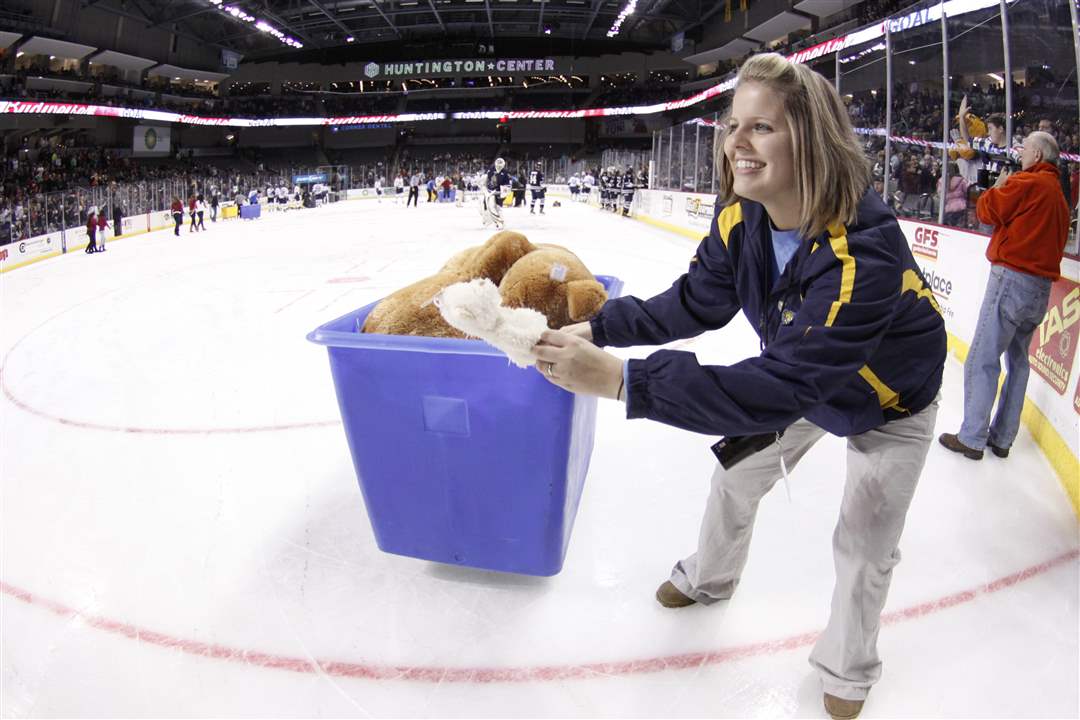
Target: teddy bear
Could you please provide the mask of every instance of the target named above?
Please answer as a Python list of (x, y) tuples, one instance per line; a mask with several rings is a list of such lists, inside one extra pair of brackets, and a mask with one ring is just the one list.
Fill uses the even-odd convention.
[(580, 259), (567, 248), (550, 244), (538, 244), (535, 250), (524, 255), (513, 264), (498, 283), (503, 305), (512, 308), (531, 308), (547, 316), (549, 328), (557, 329), (569, 324), (588, 320), (595, 316), (607, 299), (606, 291)]
[(443, 289), (452, 284), (479, 278), (486, 278), (497, 284), (509, 268), (521, 257), (535, 248), (524, 235), (510, 231), (500, 231), (482, 245), (469, 248), (451, 257), (435, 274), (396, 291), (379, 302), (366, 319), (361, 332), (397, 335), (408, 335), (464, 338), (464, 334), (446, 324), (432, 300)]
[(434, 300), (442, 291), (454, 284), (486, 279), (498, 288), (501, 304), (508, 308), (529, 308), (543, 314), (548, 328), (557, 329), (571, 323), (588, 320), (595, 316), (607, 298), (603, 285), (596, 281), (582, 261), (568, 249), (555, 245), (542, 244), (534, 245), (521, 233), (501, 230), (482, 245), (466, 249), (450, 258), (437, 273), (399, 290), (384, 298), (369, 314), (361, 331), (367, 333), (463, 338), (468, 335), (447, 323)]

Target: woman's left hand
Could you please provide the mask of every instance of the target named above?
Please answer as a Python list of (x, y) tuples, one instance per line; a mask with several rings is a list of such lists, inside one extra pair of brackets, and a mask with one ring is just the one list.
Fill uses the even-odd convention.
[(571, 392), (616, 399), (623, 379), (623, 360), (597, 347), (584, 338), (554, 330), (546, 330), (542, 335), (539, 343), (531, 349), (537, 359), (536, 367), (550, 382)]

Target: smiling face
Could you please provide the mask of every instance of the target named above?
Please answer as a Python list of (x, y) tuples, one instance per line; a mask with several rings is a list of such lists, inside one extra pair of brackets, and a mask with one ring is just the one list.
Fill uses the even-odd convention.
[(764, 204), (773, 220), (778, 226), (791, 225), (788, 217), (793, 206), (797, 219), (798, 205), (794, 160), (794, 143), (784, 112), (783, 99), (779, 93), (759, 83), (740, 83), (735, 93), (728, 123), (728, 132), (724, 145), (724, 152), (733, 174), (733, 190), (738, 196)]

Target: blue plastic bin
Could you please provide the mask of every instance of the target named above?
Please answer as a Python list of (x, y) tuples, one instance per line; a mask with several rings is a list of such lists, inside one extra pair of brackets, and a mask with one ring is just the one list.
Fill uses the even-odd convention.
[[(514, 367), (503, 353), (482, 341), (359, 333), (375, 302), (316, 328), (306, 338), (326, 346), (346, 436), (378, 547), (385, 552), (451, 564), (548, 577), (561, 571), (589, 463), (594, 438), (596, 398), (571, 394), (547, 382), (535, 369)], [(620, 295), (623, 282), (611, 276), (596, 276), (612, 298)]]

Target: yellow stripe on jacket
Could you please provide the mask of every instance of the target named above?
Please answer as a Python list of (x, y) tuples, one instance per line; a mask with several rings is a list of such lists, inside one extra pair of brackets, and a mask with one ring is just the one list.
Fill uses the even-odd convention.
[(881, 409), (894, 409), (900, 412), (908, 412), (905, 408), (899, 405), (899, 394), (883, 382), (878, 377), (866, 364), (857, 372), (874, 390), (878, 397)]
[(716, 221), (719, 234), (726, 249), (728, 243), (730, 234), (733, 228), (743, 221), (741, 204), (738, 201), (722, 210), (717, 216)]
[(841, 279), (838, 299), (832, 303), (825, 325), (827, 327), (832, 326), (843, 304), (851, 302), (855, 281), (856, 263), (849, 251), (845, 226), (841, 223), (836, 223), (828, 227), (829, 241), (835, 255), (842, 265)]

